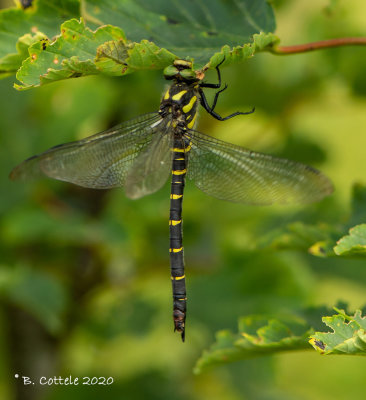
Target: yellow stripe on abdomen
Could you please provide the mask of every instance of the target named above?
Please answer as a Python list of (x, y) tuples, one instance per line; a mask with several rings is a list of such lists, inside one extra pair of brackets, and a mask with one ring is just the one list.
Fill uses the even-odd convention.
[(174, 175), (182, 175), (186, 173), (187, 172), (186, 169), (182, 169), (184, 170), (173, 170), (172, 173)]
[(181, 148), (176, 148), (170, 149), (175, 152), (180, 152), (184, 153), (185, 152), (189, 152), (191, 149), (191, 145), (189, 145), (183, 149)]
[(177, 253), (183, 251), (183, 247), (177, 249), (176, 248), (172, 249), (169, 249), (169, 252)]
[(175, 276), (177, 277), (171, 276), (172, 281), (173, 280), (181, 280), (185, 278), (185, 275), (181, 275), (183, 276)]

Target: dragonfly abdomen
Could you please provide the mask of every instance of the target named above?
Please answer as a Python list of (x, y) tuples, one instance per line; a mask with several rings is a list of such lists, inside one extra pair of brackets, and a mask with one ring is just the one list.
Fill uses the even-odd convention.
[(174, 329), (181, 333), (182, 340), (184, 341), (185, 337), (186, 301), (186, 291), (184, 265), (183, 234), (182, 236), (182, 206), (186, 173), (187, 159), (187, 154), (190, 148), (182, 139), (178, 137), (174, 139), (172, 152), (173, 152), (171, 189), (170, 202), (170, 216), (169, 220), (170, 236), (170, 255), (171, 275), (173, 294), (173, 311)]

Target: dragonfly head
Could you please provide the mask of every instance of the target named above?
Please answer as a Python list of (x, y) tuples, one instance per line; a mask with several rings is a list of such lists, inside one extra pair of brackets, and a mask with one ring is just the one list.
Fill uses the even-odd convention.
[(174, 79), (178, 81), (183, 81), (187, 83), (194, 83), (200, 81), (195, 72), (192, 68), (192, 62), (184, 60), (175, 60), (173, 64), (174, 65), (170, 65), (164, 69), (164, 75), (165, 79), (170, 80)]

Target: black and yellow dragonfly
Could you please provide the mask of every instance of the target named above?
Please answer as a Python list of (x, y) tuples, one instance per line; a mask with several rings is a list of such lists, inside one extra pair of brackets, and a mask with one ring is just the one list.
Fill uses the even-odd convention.
[[(16, 167), (11, 173), (11, 179), (25, 179), (39, 175), (43, 175), (89, 188), (104, 189), (124, 186), (127, 197), (136, 199), (159, 190), (171, 174), (170, 215), (170, 259), (173, 296), (173, 317), (175, 330), (180, 332), (183, 342), (185, 337), (186, 295), (182, 235), (182, 203), (186, 175), (202, 191), (219, 199), (255, 205), (266, 205), (276, 203), (309, 203), (318, 201), (332, 192), (332, 185), (326, 177), (314, 168), (295, 162), (251, 151), (200, 133), (194, 129), (199, 102), (208, 113), (219, 120), (226, 120), (240, 114), (249, 114), (255, 110), (244, 113), (237, 112), (224, 118), (214, 111), (219, 94), (227, 87), (221, 88), (221, 75), (217, 65), (218, 84), (202, 82), (202, 75), (193, 71), (191, 62), (177, 60), (163, 71), (165, 78), (173, 82), (162, 98), (158, 112), (149, 113), (82, 140), (53, 147), (41, 154), (31, 157)], [(203, 92), (204, 87), (218, 89), (213, 101), (210, 107)]]

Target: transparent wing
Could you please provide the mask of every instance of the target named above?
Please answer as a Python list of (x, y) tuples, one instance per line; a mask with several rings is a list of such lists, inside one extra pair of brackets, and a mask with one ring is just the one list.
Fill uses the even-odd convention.
[(276, 203), (309, 203), (317, 201), (330, 194), (333, 190), (331, 182), (321, 173), (315, 169), (306, 165), (285, 159), (278, 158), (248, 150), (205, 135), (196, 131), (188, 131), (187, 136), (191, 142), (191, 150), (188, 156), (188, 178), (194, 180), (195, 185), (204, 192), (219, 199), (249, 204), (264, 205)]
[(85, 187), (103, 189), (121, 186), (125, 184), (128, 171), (138, 155), (142, 153), (151, 143), (153, 134), (158, 132), (163, 121), (157, 113), (150, 113), (119, 125), (111, 129), (94, 135), (79, 141), (63, 144), (52, 148), (39, 155), (30, 158), (14, 168), (10, 175), (11, 179), (27, 179), (43, 175), (56, 179), (73, 183)]
[(146, 150), (137, 157), (128, 173), (125, 185), (125, 192), (128, 198), (136, 199), (152, 193), (160, 189), (167, 180), (171, 172), (172, 164), (171, 138), (166, 129), (161, 131), (159, 135), (154, 135), (150, 145)]

